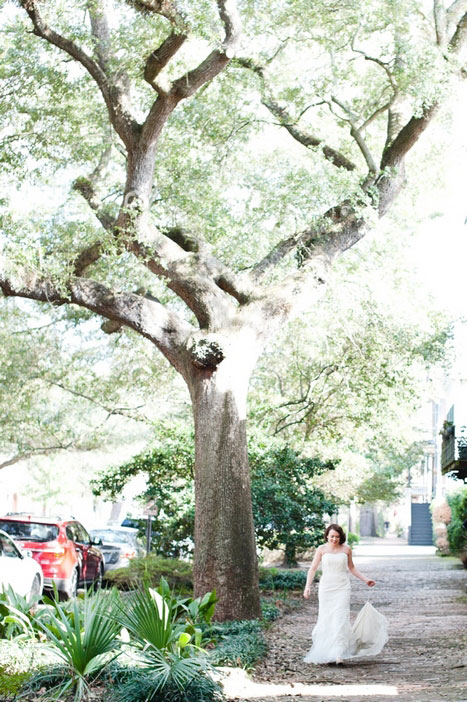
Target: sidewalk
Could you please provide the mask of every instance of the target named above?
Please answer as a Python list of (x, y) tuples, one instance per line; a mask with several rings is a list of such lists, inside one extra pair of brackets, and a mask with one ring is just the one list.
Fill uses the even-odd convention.
[(366, 557), (382, 559), (395, 556), (402, 558), (412, 558), (420, 556), (426, 557), (435, 556), (436, 550), (436, 546), (409, 546), (407, 540), (394, 537), (381, 538), (375, 537), (363, 537), (360, 542), (353, 549), (354, 558)]
[(370, 590), (359, 580), (352, 578), (351, 618), (353, 618), (368, 598), (389, 620), (389, 641), (382, 653), (374, 658), (349, 661), (342, 667), (303, 664), (303, 656), (311, 643), (311, 631), (316, 620), (318, 607), (316, 592), (310, 601), (300, 605), (297, 611), (278, 621), (267, 633), (269, 652), (251, 680), (241, 671), (235, 672), (227, 691), (232, 699), (242, 702), (253, 700), (260, 702), (374, 702), (467, 702), (467, 596), (466, 591), (467, 573), (456, 559), (435, 557), (433, 547), (408, 546), (402, 539), (365, 539), (353, 552), (360, 571), (376, 580), (376, 586)]

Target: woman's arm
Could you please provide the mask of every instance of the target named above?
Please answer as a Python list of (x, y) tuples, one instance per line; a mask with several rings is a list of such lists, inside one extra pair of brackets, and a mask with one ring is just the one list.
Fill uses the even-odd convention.
[(353, 562), (351, 548), (350, 550), (350, 546), (347, 553), (348, 557), (348, 569), (353, 575), (361, 580), (366, 583), (369, 587), (373, 587), (375, 585), (375, 581), (367, 578), (361, 573), (358, 571)]
[(321, 546), (317, 549), (311, 565), (308, 571), (304, 593), (303, 595), (305, 599), (309, 599), (311, 592), (311, 586), (315, 575), (321, 561), (322, 555)]

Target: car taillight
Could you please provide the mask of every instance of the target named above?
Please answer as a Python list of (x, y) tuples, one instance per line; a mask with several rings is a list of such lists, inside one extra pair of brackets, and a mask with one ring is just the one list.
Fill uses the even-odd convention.
[(133, 558), (136, 556), (136, 552), (135, 550), (131, 550), (129, 551), (123, 552), (121, 555), (122, 558), (132, 559)]
[(56, 547), (58, 548), (50, 549), (44, 549), (42, 553), (47, 555), (55, 559), (59, 559), (63, 557), (65, 554), (65, 549), (60, 547)]

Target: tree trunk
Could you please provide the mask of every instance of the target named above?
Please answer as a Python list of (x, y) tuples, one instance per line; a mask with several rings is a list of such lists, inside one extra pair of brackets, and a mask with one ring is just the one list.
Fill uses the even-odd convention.
[(215, 588), (218, 598), (215, 616), (220, 621), (250, 619), (260, 617), (257, 558), (252, 509), (246, 433), (246, 395), (253, 359), (231, 355), (214, 369), (194, 368), (189, 384), (192, 397), (195, 426), (195, 494), (196, 498), (194, 575), (195, 597)]
[(284, 552), (284, 558), (282, 566), (286, 568), (294, 568), (298, 567), (297, 557), (296, 552), (296, 548), (294, 544), (286, 544)]

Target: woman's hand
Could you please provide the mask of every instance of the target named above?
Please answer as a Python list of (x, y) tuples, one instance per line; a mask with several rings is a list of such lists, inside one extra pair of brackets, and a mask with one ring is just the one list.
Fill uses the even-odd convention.
[(374, 580), (367, 580), (366, 583), (369, 587), (372, 587), (376, 585), (374, 584), (376, 584)]
[(303, 595), (303, 596), (305, 599), (309, 599), (311, 594), (311, 586), (309, 585), (308, 584), (305, 588)]

